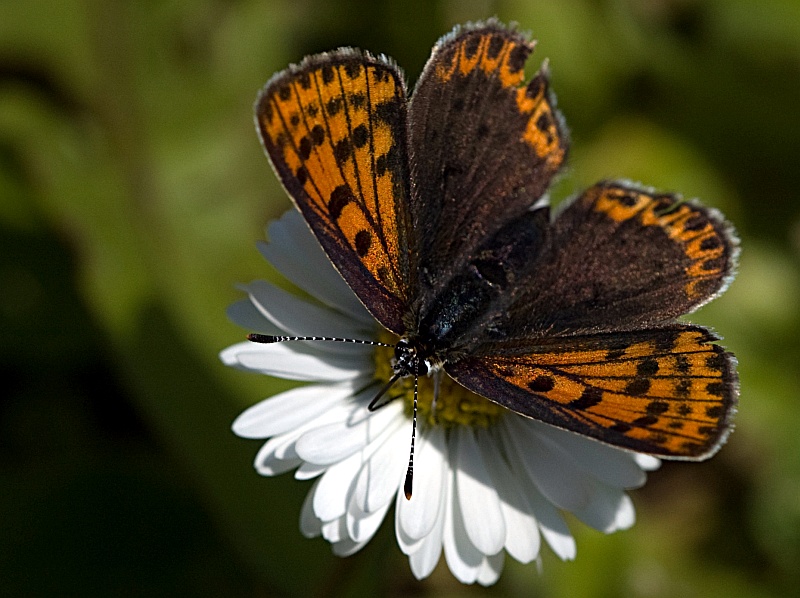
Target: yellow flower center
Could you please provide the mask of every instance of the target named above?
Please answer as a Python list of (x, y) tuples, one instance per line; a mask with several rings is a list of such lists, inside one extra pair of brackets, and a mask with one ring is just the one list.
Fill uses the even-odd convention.
[[(456, 425), (487, 427), (496, 422), (500, 415), (504, 412), (504, 408), (466, 389), (455, 382), (443, 372), (439, 372), (440, 379), (438, 399), (433, 407), (434, 391), (434, 376), (424, 376), (419, 378), (418, 389), (417, 416), (420, 421), (449, 428)], [(387, 382), (393, 374), (392, 363), (394, 357), (394, 346), (398, 338), (387, 332), (382, 332), (379, 341), (393, 345), (389, 347), (377, 347), (375, 353), (375, 374), (378, 381)], [(407, 414), (411, 416), (413, 409), (413, 396), (414, 382), (412, 376), (397, 381), (388, 392), (388, 396), (379, 400), (379, 404), (390, 397), (400, 396), (404, 401)]]

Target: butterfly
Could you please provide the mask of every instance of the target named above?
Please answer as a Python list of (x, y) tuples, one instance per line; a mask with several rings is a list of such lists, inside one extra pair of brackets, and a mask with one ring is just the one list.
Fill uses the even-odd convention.
[[(720, 294), (732, 279), (739, 245), (732, 226), (715, 210), (627, 181), (604, 181), (585, 190), (553, 216), (545, 198), (549, 186), (566, 161), (569, 142), (566, 126), (550, 90), (547, 63), (526, 83), (523, 69), (535, 43), (495, 20), (458, 28), (438, 41), (410, 97), (401, 71), (390, 59), (349, 48), (312, 56), (274, 76), (260, 93), (255, 108), (257, 130), (275, 171), (334, 266), (375, 319), (400, 339), (395, 346), (394, 379), (442, 371), (465, 388), (517, 413), (617, 447), (673, 459), (701, 460), (715, 454), (729, 433), (738, 395), (736, 360), (709, 330), (676, 320)], [(252, 335), (252, 340), (271, 342), (289, 338)], [(410, 497), (411, 464), (405, 491)]]

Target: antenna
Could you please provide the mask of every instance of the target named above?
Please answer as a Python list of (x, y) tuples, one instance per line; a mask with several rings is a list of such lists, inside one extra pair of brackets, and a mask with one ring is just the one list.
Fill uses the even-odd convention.
[[(282, 342), (303, 341), (340, 342), (385, 347), (397, 347), (393, 345), (377, 341), (320, 336), (290, 336), (272, 335), (257, 333), (250, 333), (247, 337), (248, 341), (264, 344), (269, 344)], [(414, 370), (414, 379), (412, 432), (409, 461), (404, 484), (404, 493), (407, 500), (411, 500), (413, 481), (413, 466), (417, 420), (418, 392), (418, 371)], [(386, 405), (397, 397), (391, 397), (378, 405), (378, 402), (405, 373), (402, 369), (395, 373), (381, 389), (368, 405), (368, 410), (372, 412)], [(435, 392), (434, 401), (438, 394), (438, 377), (435, 381)]]

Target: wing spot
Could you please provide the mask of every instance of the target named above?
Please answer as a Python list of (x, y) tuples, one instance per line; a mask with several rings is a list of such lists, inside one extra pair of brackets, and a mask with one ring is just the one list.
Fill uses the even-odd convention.
[(289, 85), (282, 85), (278, 90), (278, 96), (281, 101), (288, 101), (291, 96), (291, 90)]
[(679, 332), (675, 331), (670, 332), (658, 337), (655, 342), (655, 347), (657, 351), (664, 352), (670, 352), (675, 346), (679, 337)]
[(312, 141), (315, 146), (319, 146), (324, 142), (325, 136), (325, 130), (323, 126), (317, 123), (312, 129), (310, 133)]
[(583, 391), (580, 397), (568, 403), (568, 407), (575, 409), (585, 410), (597, 405), (602, 402), (603, 391), (595, 387), (587, 387)]
[(330, 116), (334, 116), (339, 113), (343, 104), (343, 99), (339, 96), (331, 98), (327, 103), (326, 108), (327, 112)]
[(637, 375), (648, 378), (654, 376), (659, 370), (659, 364), (657, 360), (653, 358), (648, 358), (640, 362), (637, 366)]
[(364, 147), (367, 143), (369, 139), (369, 134), (366, 125), (362, 123), (355, 128), (352, 135), (353, 143), (356, 148), (360, 148)]
[(345, 64), (345, 71), (347, 75), (350, 79), (355, 79), (359, 77), (361, 73), (361, 65), (355, 62)]
[(361, 230), (356, 234), (355, 239), (355, 248), (358, 255), (362, 258), (366, 256), (369, 251), (371, 244), (372, 240), (372, 236), (370, 232), (366, 230)]
[(722, 397), (724, 390), (724, 384), (720, 382), (711, 382), (706, 385), (706, 392), (712, 395)]
[(524, 66), (530, 52), (530, 50), (527, 45), (521, 44), (523, 45), (516, 45), (509, 55), (508, 64), (510, 73), (515, 73), (521, 70)]
[(698, 429), (698, 433), (703, 436), (711, 436), (716, 432), (716, 428), (712, 426), (700, 426)]
[(356, 199), (348, 185), (344, 184), (336, 187), (331, 194), (328, 209), (332, 219), (334, 220), (338, 220), (344, 208), (351, 202)]
[(528, 85), (526, 89), (526, 96), (532, 99), (539, 97), (543, 90), (544, 84), (544, 77), (540, 74), (532, 79)]
[(723, 412), (723, 409), (721, 405), (715, 405), (707, 408), (706, 410), (706, 414), (708, 417), (716, 419), (722, 416)]
[(699, 246), (702, 251), (708, 251), (716, 249), (720, 247), (721, 243), (720, 239), (717, 236), (713, 235), (703, 239)]
[(308, 173), (307, 169), (303, 166), (299, 166), (296, 171), (295, 174), (296, 177), (301, 186), (304, 186), (308, 179)]
[(630, 424), (623, 422), (618, 422), (610, 427), (609, 429), (614, 432), (625, 433), (629, 432), (633, 428)]
[(666, 443), (668, 439), (667, 436), (661, 433), (650, 434), (649, 440), (654, 443), (658, 444), (662, 444)]
[(296, 128), (299, 124), (300, 120), (300, 116), (296, 113), (292, 113), (290, 117), (290, 123), (293, 128)]
[(307, 135), (301, 138), (298, 149), (301, 159), (306, 160), (310, 157), (313, 145), (311, 140)]
[(306, 111), (308, 115), (312, 118), (316, 117), (319, 112), (319, 108), (317, 104), (315, 103), (311, 103), (306, 107)]
[(659, 421), (658, 417), (654, 415), (646, 415), (636, 419), (632, 422), (634, 426), (641, 427), (648, 427), (652, 426)]
[(633, 207), (637, 204), (638, 200), (638, 196), (631, 192), (624, 189), (616, 198), (619, 203), (627, 207)]
[(487, 57), (492, 60), (496, 59), (499, 54), (505, 43), (503, 38), (499, 36), (493, 36), (490, 41), (487, 51)]
[(661, 415), (669, 410), (669, 404), (665, 401), (656, 401), (658, 400), (649, 402), (646, 408), (646, 412), (650, 415)]
[(273, 120), (273, 108), (271, 102), (262, 100), (260, 107), (261, 111), (264, 113), (266, 122), (269, 123)]
[[(676, 362), (676, 368), (679, 373), (686, 374), (690, 372), (691, 366), (689, 361), (685, 354), (679, 354), (675, 356)], [(681, 380), (681, 382), (688, 382), (687, 380)]]
[(674, 430), (679, 430), (683, 428), (684, 426), (684, 422), (680, 420), (673, 420), (673, 421), (668, 422), (667, 427)]
[(352, 147), (349, 139), (345, 137), (338, 142), (336, 144), (334, 148), (334, 155), (337, 162), (340, 165), (347, 161), (350, 156), (352, 151)]
[(349, 98), (350, 103), (356, 108), (359, 109), (363, 107), (366, 102), (366, 98), (365, 94), (361, 92), (353, 93)]
[(536, 121), (536, 126), (541, 132), (545, 133), (549, 133), (550, 128), (552, 124), (552, 120), (550, 114), (547, 112), (543, 112)]
[(682, 403), (677, 409), (678, 414), (682, 416), (686, 416), (690, 415), (694, 412), (693, 411), (692, 407), (688, 404), (686, 403)]
[(705, 365), (709, 368), (716, 371), (720, 371), (724, 369), (725, 363), (725, 356), (721, 353), (715, 353), (706, 359)]
[(334, 78), (334, 71), (332, 65), (325, 65), (322, 70), (322, 78), (324, 85), (328, 85), (333, 82)]
[(467, 40), (467, 41), (464, 45), (464, 50), (466, 58), (470, 59), (474, 57), (479, 47), (481, 39), (477, 36), (473, 36)]
[(635, 378), (626, 385), (625, 390), (626, 393), (634, 396), (640, 396), (645, 394), (649, 391), (651, 384), (651, 380), (646, 378)]
[(708, 271), (721, 271), (724, 267), (726, 261), (726, 257), (721, 257), (716, 259), (706, 260), (702, 265), (702, 269)]
[(688, 231), (699, 231), (706, 227), (707, 221), (704, 215), (700, 213), (695, 213), (685, 222), (683, 228)]
[(552, 376), (546, 375), (538, 375), (528, 383), (528, 387), (535, 392), (548, 392), (555, 387), (555, 382)]
[(611, 361), (619, 359), (624, 356), (628, 345), (612, 348), (608, 350), (606, 355), (606, 359)]
[(298, 77), (298, 81), (302, 89), (306, 90), (310, 89), (311, 85), (311, 81), (309, 73), (305, 72)]

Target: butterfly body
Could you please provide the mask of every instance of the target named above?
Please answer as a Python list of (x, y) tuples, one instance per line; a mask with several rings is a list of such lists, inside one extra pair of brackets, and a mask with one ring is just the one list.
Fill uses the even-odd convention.
[(276, 172), (334, 265), (378, 322), (401, 339), (395, 350), (395, 374), (415, 377), (440, 368), (464, 387), (516, 412), (618, 446), (670, 458), (701, 459), (715, 452), (727, 436), (738, 390), (733, 356), (721, 349), (709, 331), (675, 320), (721, 293), (731, 279), (738, 249), (732, 227), (715, 211), (629, 182), (608, 181), (593, 185), (553, 217), (542, 197), (566, 159), (569, 137), (550, 90), (546, 65), (526, 85), (523, 67), (534, 45), (516, 32), (493, 22), (455, 30), (438, 42), (409, 100), (402, 74), (392, 61), (347, 49), (312, 57), (272, 78), (256, 101), (256, 124)]

